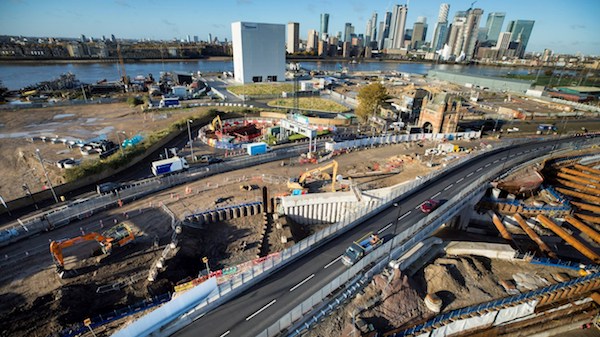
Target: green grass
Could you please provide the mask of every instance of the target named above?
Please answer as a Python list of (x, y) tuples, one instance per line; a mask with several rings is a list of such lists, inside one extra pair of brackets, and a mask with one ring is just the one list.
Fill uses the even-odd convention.
[[(571, 86), (577, 86), (581, 79), (581, 75), (571, 76), (567, 75), (559, 76), (561, 75), (548, 76), (543, 74), (543, 72), (540, 72), (539, 76), (535, 74), (524, 74), (520, 75), (514, 74), (508, 74), (503, 77), (507, 78), (531, 81), (535, 81), (534, 85), (539, 85), (552, 87)], [(594, 85), (594, 82), (592, 78), (584, 78), (580, 85), (583, 86)]]
[[(348, 108), (342, 105), (335, 102), (318, 97), (300, 97), (298, 101), (300, 109), (309, 110), (323, 111), (334, 112), (345, 112), (349, 110)], [(294, 102), (293, 98), (288, 98), (286, 99), (280, 99), (269, 101), (268, 104), (270, 106), (276, 106), (294, 108)]]
[(119, 150), (112, 155), (104, 159), (97, 159), (84, 161), (81, 165), (71, 169), (66, 170), (65, 175), (66, 181), (71, 182), (85, 177), (91, 175), (100, 173), (108, 169), (116, 169), (127, 164), (136, 157), (146, 152), (149, 148), (162, 139), (172, 133), (177, 132), (187, 127), (187, 120), (190, 118), (197, 120), (203, 120), (207, 123), (214, 117), (216, 113), (214, 109), (209, 109), (190, 117), (183, 118), (174, 122), (165, 128), (151, 133), (145, 137), (143, 141), (134, 146), (123, 149), (123, 153)]
[(279, 95), (283, 92), (293, 92), (293, 84), (285, 83), (269, 83), (267, 84), (251, 84), (227, 87), (228, 90), (233, 93), (239, 95), (259, 96), (262, 95)]

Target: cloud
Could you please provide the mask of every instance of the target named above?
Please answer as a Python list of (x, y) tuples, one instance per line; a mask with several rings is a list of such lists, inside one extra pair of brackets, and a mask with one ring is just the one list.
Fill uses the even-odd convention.
[(576, 24), (572, 25), (570, 25), (570, 28), (574, 30), (581, 29), (586, 29), (587, 27), (586, 25)]
[(120, 6), (125, 7), (132, 8), (132, 7), (128, 2), (127, 4), (126, 0), (114, 0), (114, 3)]

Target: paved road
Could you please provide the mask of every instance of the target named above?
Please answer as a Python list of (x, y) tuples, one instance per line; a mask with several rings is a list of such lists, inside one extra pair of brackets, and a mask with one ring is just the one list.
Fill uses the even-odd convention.
[[(426, 216), (419, 209), (420, 204), (428, 199), (447, 200), (477, 178), (481, 173), (493, 166), (502, 165), (507, 160), (533, 152), (543, 155), (552, 149), (553, 142), (527, 144), (515, 149), (504, 150), (496, 154), (489, 154), (468, 163), (451, 171), (413, 193), (398, 200), (399, 208), (391, 207), (372, 217), (353, 229), (294, 262), (238, 296), (197, 320), (174, 335), (179, 337), (198, 336), (255, 336), (274, 323), (282, 316), (337, 276), (346, 268), (339, 260), (346, 248), (356, 239), (369, 232), (376, 232), (385, 240), (389, 240), (395, 232), (400, 232)], [(398, 219), (397, 226), (394, 219)]]

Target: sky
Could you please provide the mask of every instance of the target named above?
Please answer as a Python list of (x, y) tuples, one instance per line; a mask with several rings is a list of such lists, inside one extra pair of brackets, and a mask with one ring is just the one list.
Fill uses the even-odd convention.
[[(372, 0), (172, 0), (0, 0), (0, 35), (16, 35), (42, 37), (78, 37), (82, 34), (96, 38), (113, 34), (118, 38), (167, 40), (184, 39), (189, 35), (197, 35), (202, 40), (207, 40), (209, 32), (214, 37), (231, 39), (231, 23), (237, 21), (275, 23), (300, 22), (301, 39), (306, 38), (309, 29), (319, 30), (321, 13), (330, 13), (329, 28), (330, 34), (342, 31), (346, 22), (352, 23), (357, 34), (364, 33), (367, 21), (376, 10), (380, 22), (386, 10), (391, 11), (393, 4), (406, 4), (406, 1)], [(546, 48), (558, 53), (593, 55), (600, 56), (600, 0), (477, 0), (473, 7), (485, 10), (479, 26), (484, 26), (489, 12), (506, 12), (506, 18), (502, 28), (504, 32), (509, 21), (519, 19), (536, 20), (526, 51), (541, 52)], [(456, 11), (471, 8), (471, 0), (441, 1), (423, 0), (410, 0), (406, 28), (411, 28), (419, 15), (427, 17), (428, 28), (427, 41), (431, 40), (440, 5), (444, 1), (450, 4), (449, 22)]]

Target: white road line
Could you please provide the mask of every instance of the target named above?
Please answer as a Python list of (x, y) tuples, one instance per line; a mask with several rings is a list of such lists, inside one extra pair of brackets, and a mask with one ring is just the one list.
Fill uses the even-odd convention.
[(494, 164), (500, 161), (498, 159), (493, 162)]
[(440, 195), (442, 193), (440, 192), (437, 193), (430, 198), (433, 199)]
[(480, 172), (483, 168), (481, 167), (477, 169), (476, 172)]
[(377, 232), (377, 234), (380, 234), (387, 229), (392, 226), (392, 223), (390, 223), (384, 227)]
[(492, 164), (490, 163), (489, 163), (485, 165), (486, 168), (490, 166)]
[(305, 283), (311, 279), (316, 275), (312, 274), (311, 275), (302, 281), (298, 284), (293, 287), (289, 290), (290, 292), (301, 286), (301, 285)]
[(504, 160), (508, 157), (506, 156), (505, 156), (500, 159), (503, 160)]
[(266, 305), (251, 315), (246, 318), (246, 322), (247, 321), (251, 319), (263, 311), (276, 302), (276, 299), (274, 299)]
[(335, 263), (342, 258), (342, 255), (341, 255), (335, 259), (326, 265), (325, 264), (324, 269), (328, 268), (330, 266)]
[(401, 220), (407, 216), (412, 212), (410, 211), (407, 212), (399, 218), (397, 219), (400, 220)]
[(457, 184), (463, 181), (464, 180), (464, 176), (463, 178), (461, 178), (455, 182), (457, 183)]
[(445, 191), (446, 191), (451, 188), (452, 188), (453, 184), (451, 184), (447, 186), (444, 190)]
[(466, 177), (469, 177), (473, 175), (475, 173), (473, 172), (469, 173)]
[(230, 330), (227, 331), (219, 336), (219, 337), (223, 337), (228, 335), (230, 332)]

